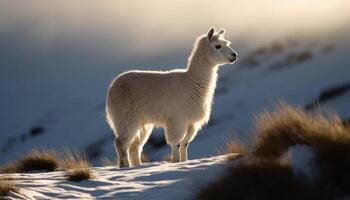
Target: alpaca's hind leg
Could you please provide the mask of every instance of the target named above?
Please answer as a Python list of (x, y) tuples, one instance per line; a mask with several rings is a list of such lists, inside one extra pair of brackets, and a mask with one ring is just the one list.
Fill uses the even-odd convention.
[(175, 162), (180, 162), (181, 159), (179, 150), (181, 141), (183, 140), (187, 131), (187, 126), (183, 124), (179, 123), (173, 123), (166, 126), (165, 136), (166, 136), (167, 143), (171, 145), (172, 155), (172, 161)]
[(129, 126), (131, 127), (124, 128), (119, 131), (116, 131), (119, 133), (118, 136), (115, 141), (115, 144), (118, 156), (119, 166), (120, 168), (125, 167), (130, 167), (132, 166), (130, 162), (129, 161), (129, 151), (131, 144), (138, 132), (136, 126)]
[(180, 145), (180, 152), (181, 162), (189, 160), (188, 159), (187, 149), (189, 144), (193, 139), (197, 133), (197, 130), (194, 125), (189, 125), (187, 131), (185, 138), (182, 141)]
[(153, 127), (153, 125), (148, 124), (146, 125), (142, 125), (140, 132), (134, 140), (131, 145), (130, 150), (130, 160), (133, 166), (138, 166), (142, 164), (141, 157), (143, 147), (147, 141), (152, 131)]
[(140, 128), (140, 132), (139, 136), (135, 137), (135, 138), (130, 148), (130, 159), (134, 166), (138, 166), (141, 164), (142, 164), (141, 156), (144, 144), (146, 143), (152, 131), (153, 127), (153, 125), (147, 124), (148, 125), (143, 125), (141, 129)]
[(141, 165), (141, 161), (139, 153), (140, 145), (140, 135), (138, 134), (134, 139), (132, 143), (131, 144), (129, 152), (131, 154), (129, 155), (130, 161), (132, 166), (139, 166)]

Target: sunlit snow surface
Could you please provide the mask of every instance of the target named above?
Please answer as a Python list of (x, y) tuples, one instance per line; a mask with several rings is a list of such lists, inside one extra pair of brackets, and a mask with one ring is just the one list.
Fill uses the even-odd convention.
[(92, 171), (95, 178), (78, 182), (66, 181), (65, 172), (36, 173), (12, 174), (11, 177), (17, 179), (20, 190), (19, 194), (11, 194), (10, 199), (16, 199), (20, 198), (31, 199), (50, 199), (54, 198), (63, 199), (118, 199), (122, 200), (143, 199), (161, 200), (168, 199), (192, 199), (201, 187), (218, 176), (225, 168), (226, 156), (220, 156), (216, 157), (206, 158), (191, 160), (186, 162), (178, 163), (157, 162), (147, 163), (140, 167), (128, 169), (118, 169), (115, 167), (93, 167)]

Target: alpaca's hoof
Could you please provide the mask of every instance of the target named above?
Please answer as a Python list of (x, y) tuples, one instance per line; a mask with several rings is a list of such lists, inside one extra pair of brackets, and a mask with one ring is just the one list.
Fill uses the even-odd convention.
[(130, 167), (129, 163), (120, 162), (119, 164), (119, 168), (130, 168)]

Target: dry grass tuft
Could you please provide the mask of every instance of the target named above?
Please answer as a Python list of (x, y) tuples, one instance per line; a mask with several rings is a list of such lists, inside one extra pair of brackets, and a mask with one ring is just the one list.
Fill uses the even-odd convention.
[(12, 192), (18, 192), (19, 190), (16, 186), (16, 184), (12, 181), (6, 178), (7, 179), (1, 178), (0, 179), (0, 199), (2, 199), (9, 195)]
[(312, 162), (315, 174), (315, 178), (319, 184), (325, 187), (334, 194), (350, 193), (350, 171), (348, 170), (350, 167), (350, 129), (341, 120), (336, 114), (327, 113), (324, 116), (321, 112), (310, 114), (306, 113), (301, 108), (297, 108), (281, 103), (275, 112), (269, 113), (266, 112), (259, 116), (257, 122), (257, 127), (255, 145), (255, 150), (254, 154), (259, 157), (268, 158), (277, 158), (284, 154), (292, 146), (298, 144), (303, 144), (311, 146), (314, 152), (314, 156)]
[(11, 163), (6, 164), (5, 166), (0, 169), (0, 173), (18, 173), (34, 171), (54, 171), (59, 167), (57, 154), (53, 151), (47, 150), (42, 150), (36, 149), (32, 151), (32, 152), (16, 161)]
[(347, 128), (350, 129), (350, 116), (349, 118), (342, 121), (343, 125)]
[[(255, 135), (253, 142), (253, 151), (244, 159), (237, 163), (222, 177), (212, 184), (200, 191), (198, 198), (202, 199), (311, 199), (337, 199), (345, 195), (350, 195), (350, 156), (350, 129), (340, 119), (337, 115), (328, 113), (325, 115), (320, 112), (309, 114), (301, 109), (282, 103), (272, 112), (265, 112), (257, 117)], [(312, 171), (311, 177), (295, 173), (291, 164), (281, 161), (285, 156), (290, 147), (298, 144), (310, 146), (314, 154), (311, 161)]]
[(232, 136), (227, 138), (225, 141), (225, 147), (221, 150), (219, 150), (220, 155), (221, 154), (225, 154), (229, 157), (226, 158), (229, 160), (235, 160), (241, 157), (245, 154), (248, 153), (248, 150), (244, 144), (234, 135), (232, 138)]
[(76, 169), (69, 170), (67, 173), (68, 177), (67, 180), (72, 181), (78, 182), (83, 180), (87, 180), (93, 178), (92, 173), (90, 169), (91, 168), (74, 168)]
[(318, 188), (308, 187), (309, 182), (301, 175), (295, 175), (289, 162), (250, 160), (252, 161), (243, 162), (233, 166), (222, 176), (213, 183), (201, 191), (197, 197), (199, 199), (205, 200), (224, 199), (239, 199), (244, 200), (255, 199), (264, 200), (283, 199), (287, 200), (302, 199), (327, 199), (321, 192), (313, 192)]
[(76, 151), (74, 151), (64, 150), (61, 156), (60, 162), (60, 166), (65, 170), (67, 170), (67, 176), (68, 176), (67, 180), (74, 181), (78, 181), (85, 180), (93, 178), (92, 172), (91, 171), (90, 166), (85, 155)]
[(223, 151), (222, 149), (222, 153), (227, 154), (244, 154), (248, 152), (248, 151), (245, 145), (235, 136), (234, 137), (230, 137), (226, 139), (225, 143), (225, 147)]
[(322, 140), (318, 143), (313, 145), (314, 152), (315, 154), (313, 160), (313, 166), (315, 173), (317, 182), (322, 185), (327, 185), (330, 190), (334, 193), (349, 194), (350, 192), (350, 154), (350, 131), (347, 136), (342, 138), (338, 135), (333, 137), (328, 140)]
[(274, 112), (265, 112), (257, 117), (254, 145), (254, 155), (267, 158), (277, 158), (283, 155), (289, 148), (291, 146), (298, 144), (310, 145), (316, 148), (322, 148), (328, 145), (330, 142), (339, 144), (344, 143), (350, 145), (350, 132), (342, 123), (339, 117), (334, 114), (323, 115), (322, 113), (308, 114), (301, 109), (284, 104), (280, 104)]
[(0, 174), (7, 174), (14, 173), (18, 173), (19, 169), (18, 171), (18, 167), (15, 162), (9, 162), (11, 163), (6, 163), (5, 165), (0, 167)]
[(61, 159), (60, 158), (59, 163), (60, 167), (66, 170), (69, 170), (79, 168), (85, 168), (89, 167), (89, 164), (85, 155), (85, 154), (78, 152), (79, 151), (65, 149), (60, 155)]
[(85, 155), (77, 152), (78, 151), (71, 151), (66, 149), (60, 153), (50, 150), (34, 150), (30, 153), (17, 161), (10, 163), (6, 165), (0, 169), (0, 173), (18, 173), (34, 171), (54, 171), (60, 169), (67, 171), (68, 180), (77, 181), (93, 178), (90, 167)]

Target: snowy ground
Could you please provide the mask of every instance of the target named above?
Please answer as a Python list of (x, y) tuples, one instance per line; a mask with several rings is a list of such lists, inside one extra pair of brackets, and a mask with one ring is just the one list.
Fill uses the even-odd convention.
[(142, 167), (129, 169), (118, 169), (114, 167), (96, 167), (92, 168), (95, 178), (91, 180), (87, 180), (80, 182), (73, 182), (65, 180), (65, 172), (35, 173), (31, 173), (15, 174), (11, 176), (19, 181), (20, 195), (16, 194), (12, 194), (10, 199), (51, 199), (55, 198), (62, 199), (118, 199), (122, 200), (143, 199), (162, 200), (167, 199), (171, 200), (192, 199), (200, 187), (219, 175), (221, 171), (225, 169), (226, 156), (219, 156), (215, 157), (191, 160), (186, 162), (178, 163), (156, 162), (144, 164)]

